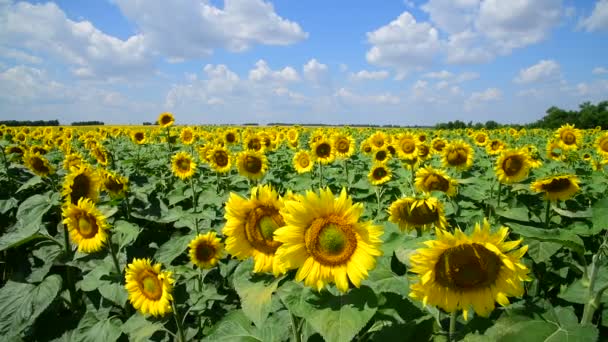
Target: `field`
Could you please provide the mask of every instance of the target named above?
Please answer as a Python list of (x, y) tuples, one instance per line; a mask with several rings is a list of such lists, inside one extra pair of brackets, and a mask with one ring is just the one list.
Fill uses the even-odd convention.
[(380, 341), (384, 340), (547, 341), (595, 341), (608, 334), (608, 134), (600, 128), (585, 131), (565, 124), (558, 130), (501, 128), (493, 130), (411, 130), (406, 128), (178, 126), (170, 113), (162, 113), (156, 126), (34, 127), (1, 127), (0, 139), (2, 154), (0, 181), (0, 334), (6, 341), (192, 341)]

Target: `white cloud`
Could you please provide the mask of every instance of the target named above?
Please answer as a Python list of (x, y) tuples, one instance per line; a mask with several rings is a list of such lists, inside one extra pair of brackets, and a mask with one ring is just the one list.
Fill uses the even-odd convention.
[(473, 92), (470, 96), (465, 103), (465, 110), (470, 111), (476, 107), (488, 102), (499, 101), (502, 97), (502, 93), (499, 89), (495, 88), (487, 88), (486, 90), (479, 92)]
[(476, 17), (479, 7), (480, 0), (431, 0), (421, 6), (421, 9), (429, 14), (430, 20), (442, 30), (451, 33), (456, 33), (464, 31), (472, 25)]
[(608, 30), (608, 0), (598, 0), (595, 5), (593, 11), (589, 17), (585, 18), (580, 22), (580, 26), (589, 32), (603, 30)]
[(367, 33), (368, 42), (373, 46), (366, 52), (366, 58), (369, 63), (382, 66), (396, 68), (402, 77), (408, 72), (413, 70), (417, 70), (432, 63), (433, 59), (441, 49), (441, 43), (437, 29), (428, 23), (424, 22), (419, 22), (407, 11), (401, 14), (398, 18), (372, 32)]
[(455, 75), (454, 74), (446, 70), (443, 70), (435, 72), (430, 72), (423, 75), (423, 76), (427, 78), (438, 79), (448, 79), (453, 77)]
[(202, 0), (163, 1), (159, 0), (142, 1), (135, 0), (115, 0), (124, 15), (135, 23), (143, 34), (148, 45), (154, 50), (170, 58), (197, 58), (209, 55), (217, 48), (223, 48), (233, 51), (245, 51), (255, 44), (272, 45), (289, 45), (307, 38), (309, 33), (304, 32), (298, 23), (283, 18), (276, 13), (272, 4), (262, 0), (225, 0), (223, 8), (215, 7), (210, 1)]
[(376, 80), (383, 80), (387, 78), (388, 78), (389, 74), (388, 72), (383, 70), (381, 71), (374, 71), (362, 70), (358, 72), (350, 74), (350, 78), (355, 81)]
[(607, 69), (603, 67), (595, 67), (592, 71), (593, 74), (596, 75), (608, 74), (608, 69)]
[(445, 80), (452, 82), (460, 83), (472, 80), (479, 78), (479, 74), (475, 72), (464, 72), (459, 74), (455, 74), (446, 70), (442, 70), (440, 71), (425, 73), (423, 77), (432, 79)]
[(340, 88), (334, 95), (334, 97), (338, 98), (345, 102), (353, 105), (362, 104), (376, 104), (391, 105), (395, 105), (400, 103), (400, 98), (390, 93), (387, 93), (375, 95), (371, 95), (355, 94), (348, 90), (344, 88)]
[(295, 69), (289, 66), (277, 71), (271, 70), (268, 65), (264, 60), (259, 60), (255, 65), (256, 67), (249, 72), (249, 80), (261, 82), (270, 81), (281, 82), (292, 82), (299, 81), (300, 77)]
[(12, 59), (20, 63), (35, 64), (40, 64), (42, 61), (42, 59), (36, 56), (31, 55), (25, 52), (20, 50), (2, 47), (0, 45), (0, 56), (7, 58)]
[(303, 67), (303, 72), (304, 78), (310, 81), (314, 82), (318, 84), (325, 84), (328, 80), (328, 66), (320, 62), (313, 58), (306, 63)]
[(558, 63), (552, 60), (541, 60), (536, 64), (524, 69), (521, 69), (518, 75), (514, 80), (515, 83), (524, 84), (528, 83), (543, 82), (555, 81), (561, 78), (561, 74), (560, 67)]
[(480, 33), (471, 30), (467, 30), (453, 34), (448, 37), (446, 62), (452, 64), (479, 64), (488, 62), (496, 56), (491, 50), (492, 49)]

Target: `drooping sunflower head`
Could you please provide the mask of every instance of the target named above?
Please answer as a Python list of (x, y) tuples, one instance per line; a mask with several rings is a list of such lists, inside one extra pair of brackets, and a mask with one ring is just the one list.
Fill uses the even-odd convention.
[(488, 134), (482, 131), (475, 134), (474, 135), (474, 141), (476, 145), (484, 147), (488, 142)]
[(323, 137), (312, 144), (311, 149), (314, 155), (316, 161), (322, 164), (329, 164), (335, 160), (336, 152), (331, 139)]
[(128, 180), (125, 176), (118, 175), (110, 171), (104, 170), (102, 173), (102, 183), (103, 189), (111, 195), (111, 196), (116, 198), (124, 196), (127, 190), (128, 186)]
[(391, 180), (392, 176), (392, 172), (390, 168), (384, 163), (375, 163), (370, 170), (368, 174), (368, 178), (369, 182), (373, 185), (380, 185), (385, 183)]
[(432, 153), (439, 154), (443, 153), (443, 150), (447, 144), (447, 142), (443, 139), (439, 137), (435, 137), (431, 142)]
[(426, 230), (433, 226), (442, 229), (447, 229), (447, 223), (444, 212), (443, 205), (439, 200), (433, 197), (424, 198), (406, 197), (397, 200), (391, 204), (388, 210), (389, 214), (389, 221), (398, 224), (402, 231), (409, 231), (415, 228)]
[(99, 174), (92, 167), (87, 164), (81, 164), (71, 168), (69, 173), (64, 180), (62, 194), (65, 197), (66, 203), (77, 204), (81, 198), (87, 198), (96, 203), (98, 196), (100, 183)]
[(490, 155), (496, 155), (500, 153), (506, 147), (504, 143), (501, 140), (497, 139), (493, 139), (486, 144), (486, 152)]
[(575, 150), (579, 148), (583, 143), (582, 138), (582, 134), (580, 130), (575, 128), (574, 125), (565, 124), (561, 126), (557, 131), (555, 135), (558, 140), (558, 142), (564, 150)]
[(173, 174), (183, 180), (188, 179), (193, 176), (196, 170), (196, 164), (191, 155), (187, 152), (181, 151), (172, 156), (172, 166), (171, 166)]
[(232, 192), (227, 203), (225, 216), (226, 224), (223, 229), (223, 233), (226, 237), (226, 251), (237, 258), (242, 260), (250, 257), (254, 257), (254, 272), (271, 272), (276, 275), (284, 273), (285, 269), (278, 261), (274, 255), (281, 243), (275, 239), (274, 233), (279, 228), (286, 225), (280, 211), (283, 207), (283, 202), (277, 192), (268, 185), (252, 187), (250, 199), (246, 199)]
[(350, 134), (339, 133), (341, 134), (336, 134), (333, 138), (334, 146), (336, 157), (341, 158), (348, 158), (354, 154), (355, 150), (355, 141)]
[(298, 173), (303, 173), (311, 171), (314, 165), (314, 160), (312, 156), (309, 152), (305, 150), (301, 150), (296, 153), (293, 158), (293, 163), (294, 167)]
[(608, 157), (608, 132), (607, 132), (597, 138), (595, 143), (597, 151), (601, 154), (606, 157)]
[(398, 154), (401, 159), (406, 159), (411, 158), (417, 155), (417, 141), (416, 136), (410, 133), (402, 133), (398, 138), (396, 145), (396, 149)]
[(444, 167), (450, 167), (454, 168), (458, 170), (464, 170), (468, 169), (472, 166), (473, 162), (474, 151), (469, 144), (461, 140), (459, 140), (451, 143), (446, 146), (443, 152), (442, 159)]
[(105, 166), (108, 164), (108, 154), (106, 150), (100, 145), (94, 147), (91, 151), (91, 153), (95, 158), (100, 165)]
[(108, 236), (107, 231), (108, 227), (104, 215), (96, 208), (94, 203), (89, 198), (79, 198), (77, 205), (69, 204), (63, 208), (63, 222), (68, 229), (71, 240), (77, 245), (80, 252), (91, 253), (99, 251), (106, 242)]
[(544, 178), (540, 180), (536, 181), (531, 184), (531, 190), (535, 192), (543, 192), (545, 199), (552, 201), (560, 200), (564, 201), (571, 198), (580, 190), (578, 177), (575, 175), (558, 175)]
[(282, 243), (277, 252), (277, 256), (285, 267), (298, 270), (294, 278), (320, 291), (329, 283), (335, 283), (339, 291), (346, 292), (349, 287), (349, 281), (357, 288), (367, 276), (369, 271), (375, 267), (377, 257), (382, 254), (380, 247), (382, 242), (380, 238), (383, 232), (382, 227), (374, 225), (371, 221), (365, 222), (358, 221), (363, 211), (363, 205), (359, 203), (354, 204), (344, 189), (337, 198), (328, 188), (317, 192), (309, 191), (304, 195), (297, 195), (297, 200), (286, 201), (282, 212), (286, 225), (276, 230), (274, 234), (276, 240)]
[(428, 193), (435, 191), (440, 191), (451, 197), (457, 194), (458, 182), (455, 180), (449, 177), (445, 171), (437, 169), (428, 166), (420, 169), (416, 172), (415, 184), (416, 190)]
[(384, 147), (377, 149), (376, 149), (372, 152), (373, 160), (374, 163), (384, 163), (388, 162), (391, 158), (391, 154), (385, 145)]
[(499, 182), (506, 184), (518, 183), (527, 177), (531, 166), (529, 156), (526, 151), (522, 149), (523, 150), (504, 150), (501, 154), (496, 163), (495, 170)]
[(172, 293), (174, 281), (171, 271), (161, 271), (161, 264), (157, 263), (153, 265), (150, 259), (139, 259), (135, 258), (126, 268), (125, 277), (126, 282), (125, 286), (129, 295), (129, 300), (135, 309), (144, 314), (149, 314), (153, 316), (162, 316), (172, 311), (171, 301), (173, 300)]
[(29, 150), (30, 153), (37, 153), (41, 155), (45, 155), (49, 152), (50, 148), (49, 146), (36, 145), (32, 145)]
[(218, 262), (222, 255), (223, 249), (223, 245), (218, 237), (217, 237), (215, 232), (212, 231), (205, 234), (200, 234), (189, 243), (189, 254), (191, 262), (195, 265), (200, 268), (206, 269), (214, 267)]
[(210, 165), (216, 172), (223, 173), (230, 171), (232, 164), (232, 159), (229, 151), (226, 147), (220, 146), (216, 146), (208, 151), (207, 159)]
[(267, 157), (262, 153), (250, 150), (246, 150), (238, 154), (237, 161), (237, 167), (240, 174), (250, 179), (255, 180), (259, 180), (264, 176), (268, 169), (268, 164)]
[(160, 114), (158, 118), (158, 124), (162, 127), (164, 128), (169, 127), (173, 125), (175, 120), (173, 114), (172, 114), (168, 112), (164, 112)]
[(494, 310), (496, 301), (503, 306), (509, 305), (508, 296), (522, 296), (524, 292), (523, 281), (531, 280), (528, 276), (529, 271), (521, 259), (527, 250), (527, 246), (519, 247), (521, 240), (505, 241), (510, 231), (504, 226), (492, 233), (488, 222), (485, 219), (483, 225), (476, 224), (474, 231), (469, 237), (458, 228), (454, 234), (436, 229), (436, 239), (425, 242), (426, 247), (418, 249), (411, 257), (411, 271), (417, 274), (417, 282), (411, 285), (410, 297), (422, 301), (424, 305), (438, 306), (448, 312), (462, 310), (466, 320), (471, 309), (481, 316), (487, 317)]
[(39, 153), (27, 152), (23, 157), (23, 162), (26, 167), (35, 174), (41, 177), (46, 177), (49, 175), (54, 173), (54, 169), (46, 158)]
[(184, 127), (186, 128), (183, 128), (180, 134), (180, 138), (183, 144), (187, 145), (191, 145), (196, 140), (196, 136), (195, 133), (192, 128), (188, 127)]

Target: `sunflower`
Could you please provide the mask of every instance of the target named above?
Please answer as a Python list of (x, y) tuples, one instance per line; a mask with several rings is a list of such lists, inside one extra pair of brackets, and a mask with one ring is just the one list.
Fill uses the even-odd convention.
[(263, 153), (265, 148), (265, 145), (263, 141), (261, 136), (258, 134), (252, 134), (247, 136), (244, 140), (244, 147), (245, 149)]
[(396, 144), (397, 153), (401, 159), (410, 159), (417, 155), (417, 139), (413, 134), (409, 133), (404, 133), (398, 137)]
[(63, 167), (65, 170), (69, 170), (73, 167), (77, 167), (83, 163), (83, 157), (77, 152), (72, 152), (74, 153), (67, 154), (65, 155), (63, 163)]
[(485, 146), (488, 142), (488, 137), (487, 133), (483, 132), (477, 132), (474, 136), (474, 141), (476, 145), (481, 147)]
[(503, 306), (509, 305), (508, 296), (521, 296), (525, 293), (521, 282), (531, 280), (528, 276), (528, 269), (521, 260), (527, 250), (527, 246), (517, 247), (521, 244), (521, 240), (505, 242), (509, 232), (508, 228), (502, 227), (492, 234), (488, 221), (484, 219), (483, 226), (476, 224), (473, 232), (469, 237), (457, 228), (454, 234), (436, 228), (436, 239), (425, 242), (426, 247), (418, 249), (411, 257), (411, 271), (417, 274), (418, 282), (411, 285), (410, 297), (422, 301), (424, 305), (438, 306), (448, 312), (463, 310), (463, 315), (466, 321), (471, 308), (479, 315), (486, 317), (494, 310), (496, 301)]
[(504, 148), (505, 150), (505, 145), (501, 140), (495, 139), (493, 140), (492, 140), (486, 144), (486, 152), (490, 155), (496, 155), (500, 153)]
[(193, 176), (196, 170), (196, 164), (194, 161), (192, 156), (186, 152), (182, 151), (175, 154), (172, 158), (172, 165), (171, 169), (176, 176), (183, 180), (188, 179)]
[(139, 311), (143, 314), (150, 314), (154, 316), (162, 316), (172, 311), (171, 302), (173, 299), (171, 292), (172, 292), (174, 280), (170, 271), (161, 271), (161, 264), (157, 263), (153, 266), (150, 259), (139, 259), (135, 258), (127, 267), (125, 274), (126, 286), (129, 296), (129, 300), (135, 309)]
[(328, 164), (334, 161), (336, 155), (336, 151), (330, 139), (323, 137), (312, 144), (311, 149), (315, 158), (315, 160), (322, 164)]
[(189, 127), (184, 127), (186, 128), (183, 128), (180, 134), (180, 138), (183, 144), (187, 145), (191, 145), (195, 140), (196, 137), (193, 130)]
[(90, 166), (86, 164), (81, 164), (71, 168), (69, 173), (64, 180), (62, 194), (65, 197), (66, 203), (77, 204), (81, 198), (87, 198), (94, 202), (97, 202), (100, 181), (98, 173)]
[(108, 154), (106, 150), (101, 146), (97, 146), (92, 149), (91, 153), (95, 158), (99, 164), (103, 166), (107, 166), (108, 162)]
[(173, 125), (175, 120), (173, 115), (172, 114), (168, 112), (163, 112), (165, 113), (161, 113), (158, 118), (158, 124), (163, 128), (169, 127)]
[(606, 157), (608, 157), (608, 132), (607, 132), (597, 138), (595, 142), (596, 148), (598, 152), (599, 153)]
[(30, 153), (37, 153), (41, 155), (45, 155), (49, 152), (50, 148), (49, 146), (33, 145), (32, 145), (29, 150)]
[(314, 161), (311, 155), (308, 151), (304, 150), (300, 150), (294, 155), (293, 160), (293, 164), (297, 172), (301, 174), (301, 173), (310, 172), (314, 165)]
[(209, 162), (208, 157), (208, 152), (215, 147), (212, 143), (209, 142), (201, 146), (198, 146), (197, 149), (198, 154), (200, 159), (201, 160), (205, 162)]
[(216, 146), (212, 148), (207, 152), (207, 159), (210, 165), (216, 172), (223, 173), (230, 171), (232, 165), (231, 162), (231, 157), (230, 153), (226, 147), (220, 146)]
[(63, 222), (67, 227), (71, 239), (78, 247), (79, 252), (91, 253), (99, 251), (107, 241), (108, 236), (107, 231), (108, 227), (105, 216), (96, 208), (94, 203), (89, 198), (79, 198), (77, 205), (69, 204), (64, 207), (62, 213), (64, 218)]
[(5, 148), (5, 153), (12, 156), (11, 159), (13, 160), (22, 159), (23, 155), (25, 154), (25, 150), (22, 146), (18, 145), (10, 145)]
[(224, 130), (223, 137), (224, 141), (228, 144), (232, 144), (231, 145), (236, 143), (239, 141), (239, 137), (238, 132), (236, 129), (229, 129), (225, 131)]
[(552, 201), (560, 200), (564, 201), (574, 196), (579, 190), (579, 178), (575, 175), (558, 175), (544, 178), (540, 180), (536, 181), (531, 184), (531, 190), (535, 192), (543, 192), (545, 196), (545, 199)]
[(337, 158), (349, 158), (354, 154), (355, 150), (355, 140), (348, 134), (340, 133), (333, 136), (334, 147)]
[(425, 143), (427, 141), (427, 137), (426, 133), (418, 133), (417, 135), (417, 139), (419, 143)]
[(447, 144), (447, 143), (444, 139), (437, 137), (438, 138), (434, 138), (431, 142), (431, 146), (432, 152), (436, 154), (440, 154), (443, 153), (443, 150)]
[(444, 149), (442, 159), (444, 167), (452, 167), (458, 170), (464, 170), (468, 169), (472, 166), (473, 162), (474, 151), (469, 144), (461, 140), (458, 140), (447, 145)]
[(375, 163), (370, 170), (368, 174), (368, 178), (369, 182), (373, 185), (380, 185), (385, 183), (391, 180), (392, 176), (392, 172), (390, 168), (386, 164), (382, 163)]
[(247, 150), (240, 152), (237, 158), (237, 167), (240, 174), (250, 179), (254, 180), (258, 180), (262, 178), (266, 173), (268, 168), (268, 164), (267, 157), (262, 153), (250, 150)]
[(563, 152), (562, 146), (559, 142), (555, 140), (552, 140), (547, 142), (546, 149), (547, 157), (553, 160), (559, 161), (563, 160), (567, 157), (566, 156)]
[(528, 153), (530, 166), (532, 169), (539, 168), (543, 164), (541, 160), (540, 154), (536, 146), (532, 145), (528, 145), (525, 147)]
[(373, 151), (371, 143), (366, 139), (367, 140), (363, 140), (360, 145), (360, 149), (363, 154), (368, 155)]
[(447, 223), (444, 212), (443, 205), (440, 201), (433, 197), (423, 198), (406, 197), (397, 200), (391, 204), (388, 210), (389, 214), (389, 221), (398, 224), (402, 231), (408, 231), (414, 228), (428, 229), (432, 226), (442, 229), (447, 229)]
[(299, 133), (297, 129), (293, 128), (292, 128), (288, 130), (286, 134), (287, 140), (290, 142), (296, 141), (297, 142), (299, 138)]
[(277, 249), (277, 256), (285, 267), (292, 269), (298, 268), (295, 279), (315, 288), (319, 291), (329, 283), (335, 283), (339, 291), (346, 292), (349, 287), (349, 280), (355, 287), (359, 287), (368, 274), (375, 266), (377, 257), (382, 254), (380, 237), (383, 233), (382, 227), (375, 225), (371, 221), (359, 222), (364, 209), (362, 203), (354, 203), (344, 188), (339, 196), (335, 197), (329, 188), (319, 192), (307, 191), (306, 195), (297, 195), (297, 200), (286, 201), (282, 212), (286, 225), (274, 232), (275, 240), (284, 243)]
[(223, 229), (223, 233), (226, 237), (226, 251), (241, 260), (250, 257), (254, 257), (254, 272), (271, 272), (277, 276), (286, 270), (278, 262), (275, 253), (281, 242), (275, 240), (273, 233), (279, 228), (285, 225), (283, 217), (279, 211), (284, 205), (278, 194), (270, 185), (252, 187), (250, 200), (242, 197), (235, 193), (231, 193), (226, 205), (226, 210), (225, 214), (226, 224)]
[(23, 162), (25, 166), (38, 176), (42, 177), (46, 177), (49, 175), (54, 173), (54, 170), (47, 159), (39, 153), (35, 153), (27, 152), (23, 157)]
[(200, 234), (189, 243), (189, 255), (192, 263), (200, 268), (206, 269), (214, 267), (217, 263), (222, 254), (223, 246), (219, 238), (217, 237), (215, 232), (209, 232), (205, 234)]
[(528, 154), (523, 150), (504, 150), (501, 154), (496, 163), (495, 170), (499, 182), (506, 184), (516, 183), (521, 181), (527, 177), (531, 166), (530, 163), (530, 158)]
[(118, 175), (110, 171), (104, 170), (102, 173), (102, 182), (101, 182), (103, 189), (109, 193), (113, 197), (121, 197), (126, 193), (128, 185), (128, 180), (126, 177)]
[(557, 131), (555, 135), (559, 140), (558, 141), (564, 150), (575, 150), (579, 148), (582, 144), (582, 134), (580, 130), (575, 128), (574, 125), (565, 124), (561, 126)]
[(131, 137), (132, 141), (140, 145), (145, 143), (146, 141), (146, 136), (145, 131), (141, 130), (136, 130), (132, 132)]
[(391, 158), (391, 154), (385, 145), (384, 147), (377, 149), (376, 150), (372, 152), (373, 158), (373, 162), (376, 163), (384, 163), (388, 162)]
[(447, 175), (443, 170), (435, 169), (429, 166), (420, 169), (416, 172), (415, 185), (416, 190), (428, 193), (435, 191), (439, 191), (444, 192), (448, 196), (453, 197), (457, 193), (458, 182)]
[(384, 132), (380, 131), (376, 131), (375, 133), (371, 135), (368, 139), (372, 148), (375, 149), (383, 147), (387, 141), (387, 136)]

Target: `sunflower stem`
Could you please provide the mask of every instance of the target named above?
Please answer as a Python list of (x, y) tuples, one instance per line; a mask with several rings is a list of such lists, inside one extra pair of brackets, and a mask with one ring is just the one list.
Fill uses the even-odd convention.
[(348, 159), (344, 159), (344, 165), (343, 163), (346, 178), (346, 182), (347, 192), (351, 191), (350, 190), (350, 182), (348, 170)]
[(108, 237), (109, 242), (108, 243), (109, 250), (112, 257), (113, 262), (117, 272), (118, 275), (122, 274), (119, 263), (117, 258), (116, 251), (114, 248), (112, 241), (112, 236), (110, 231), (108, 231), (109, 236)]
[(500, 207), (501, 197), (502, 184), (500, 181), (498, 184), (498, 191), (497, 200), (497, 204), (496, 208), (498, 209)]
[[(77, 298), (75, 286), (73, 279), (72, 270), (70, 266), (66, 262), (66, 280), (68, 289), (70, 296), (70, 304), (73, 310), (75, 310), (77, 306)], [(64, 240), (65, 246), (66, 256), (67, 260), (72, 258), (72, 251), (70, 242), (68, 229), (66, 225), (62, 224), (64, 228)]]
[(319, 188), (322, 189), (323, 187), (323, 166), (321, 162), (319, 162)]
[(381, 204), (382, 188), (381, 190), (382, 185), (379, 185), (375, 187), (375, 191), (377, 200), (377, 206), (376, 219), (379, 215), (381, 210)]
[(457, 311), (455, 310), (450, 314), (449, 329), (449, 341), (455, 341), (455, 332), (457, 315)]
[(10, 174), (9, 170), (9, 166), (8, 159), (7, 159), (4, 147), (0, 147), (0, 148), (2, 151), (3, 160), (9, 183), (10, 184), (12, 185), (12, 177)]
[(179, 317), (179, 312), (178, 314), (177, 308), (174, 301), (172, 301), (172, 303), (173, 315), (177, 326), (179, 339), (180, 342), (186, 342), (185, 334), (184, 333), (182, 323)]
[(298, 318), (290, 311), (290, 318), (291, 320), (292, 330), (295, 342), (301, 342), (301, 333), (300, 331), (302, 326), (300, 323), (302, 322), (298, 322)]
[(220, 173), (218, 172), (216, 172), (216, 189), (219, 195), (220, 191)]
[[(194, 181), (193, 178), (195, 177), (190, 177), (190, 182), (192, 193), (192, 203), (193, 207), (192, 208), (193, 214), (196, 214), (197, 212), (198, 207), (197, 198), (195, 191)], [(197, 217), (194, 218), (195, 224), (195, 230), (197, 235), (199, 234), (198, 219)]]
[(129, 192), (127, 191), (126, 190), (125, 195), (123, 201), (125, 205), (126, 209), (126, 214), (127, 220), (130, 220), (131, 218), (131, 208), (129, 200)]
[(548, 199), (546, 202), (545, 220), (545, 229), (548, 229), (550, 224), (550, 207), (551, 203)]
[(599, 257), (596, 253), (592, 258), (591, 268), (589, 278), (588, 292), (587, 297), (587, 301), (584, 307), (583, 315), (580, 324), (582, 325), (591, 324), (594, 314), (596, 310), (599, 306), (599, 300), (605, 289), (604, 287), (601, 292), (594, 293), (594, 289), (598, 271), (598, 265)]

